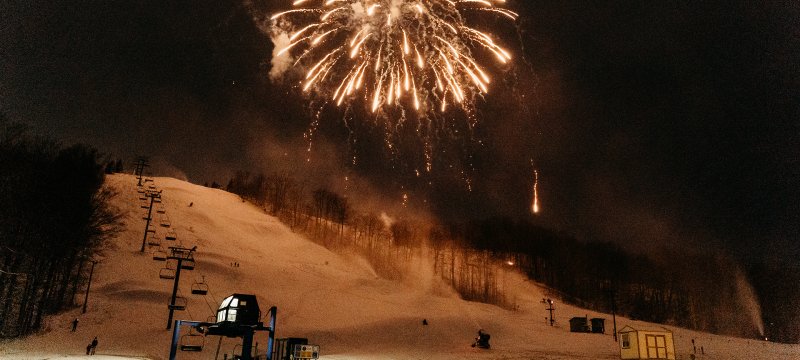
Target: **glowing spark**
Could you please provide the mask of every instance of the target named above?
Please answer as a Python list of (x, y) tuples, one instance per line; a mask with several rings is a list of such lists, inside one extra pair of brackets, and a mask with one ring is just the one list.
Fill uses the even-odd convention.
[(533, 201), (531, 206), (531, 210), (534, 214), (538, 214), (540, 210), (539, 208), (538, 189), (538, 170), (534, 170), (534, 175), (533, 196)]
[[(488, 32), (471, 27), (466, 20), (485, 14), (499, 21), (516, 20), (519, 14), (505, 8), (505, 0), (291, 0), (292, 9), (272, 15), (274, 34), (288, 34), (289, 40), (276, 55), (290, 56), (296, 65), (308, 68), (302, 90), (329, 97), (338, 104), (364, 98), (366, 107), (377, 113), (385, 105), (413, 106), (417, 111), (425, 112), (435, 108), (445, 113), (448, 103), (459, 104), (466, 112), (472, 107), (477, 95), (488, 92), (490, 83), (489, 68), (478, 59), (495, 58), (498, 67), (508, 63), (513, 57)], [(354, 95), (359, 91), (365, 91), (363, 96)], [(403, 92), (410, 94), (403, 101)]]

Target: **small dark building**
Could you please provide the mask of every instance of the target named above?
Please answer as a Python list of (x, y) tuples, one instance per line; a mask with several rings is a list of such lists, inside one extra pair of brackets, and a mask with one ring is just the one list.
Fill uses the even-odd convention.
[(220, 335), (230, 337), (241, 337), (245, 333), (260, 329), (264, 326), (260, 321), (260, 310), (255, 295), (245, 294), (233, 294), (223, 300), (217, 311), (216, 319), (216, 323), (208, 327), (206, 335)]
[(590, 332), (590, 327), (589, 329), (588, 321), (586, 317), (574, 317), (569, 320), (570, 324), (570, 331), (573, 332)]
[(598, 333), (603, 334), (605, 333), (604, 328), (604, 323), (605, 319), (603, 318), (593, 318), (589, 321), (591, 321), (591, 332), (594, 333)]
[(217, 323), (230, 322), (240, 325), (245, 325), (254, 326), (259, 324), (260, 312), (257, 300), (255, 295), (243, 294), (233, 294), (223, 300), (218, 310), (216, 318)]

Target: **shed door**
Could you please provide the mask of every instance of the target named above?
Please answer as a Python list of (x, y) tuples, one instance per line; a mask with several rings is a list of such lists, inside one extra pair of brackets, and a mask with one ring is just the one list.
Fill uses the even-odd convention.
[(664, 335), (646, 335), (647, 353), (649, 359), (667, 359), (666, 338)]

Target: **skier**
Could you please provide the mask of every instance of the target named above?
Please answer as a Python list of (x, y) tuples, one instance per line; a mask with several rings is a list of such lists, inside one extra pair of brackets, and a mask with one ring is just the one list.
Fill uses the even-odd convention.
[(98, 344), (97, 336), (96, 338), (95, 336), (90, 345), (91, 347), (91, 354), (89, 355), (94, 355)]
[(78, 318), (75, 318), (72, 322), (72, 327), (71, 331), (74, 332), (76, 331), (78, 324), (79, 321)]

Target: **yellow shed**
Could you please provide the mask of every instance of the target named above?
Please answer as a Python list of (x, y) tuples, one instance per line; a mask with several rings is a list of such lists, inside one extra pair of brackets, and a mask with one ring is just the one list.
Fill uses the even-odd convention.
[(620, 359), (676, 359), (675, 354), (673, 335), (671, 331), (661, 327), (643, 328), (626, 326), (619, 331), (620, 339)]

